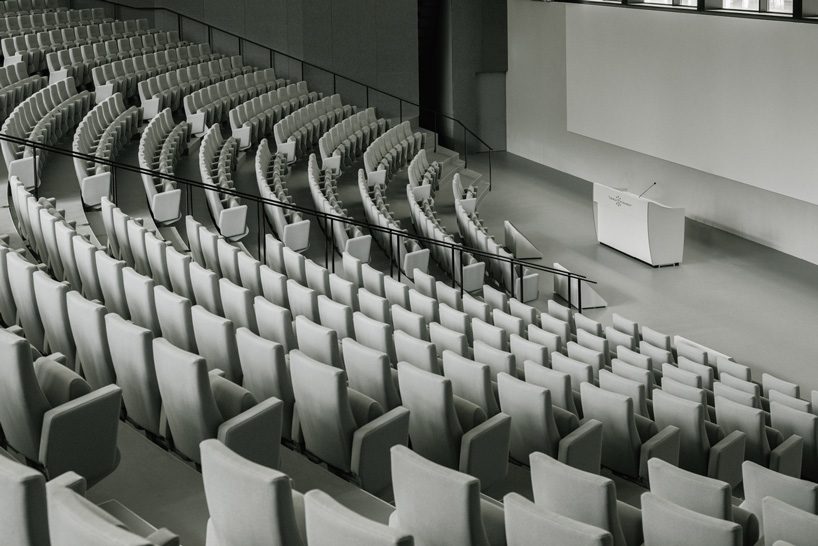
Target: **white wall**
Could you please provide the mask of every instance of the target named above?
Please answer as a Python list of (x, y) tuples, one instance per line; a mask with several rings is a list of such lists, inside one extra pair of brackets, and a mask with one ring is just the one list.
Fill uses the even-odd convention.
[[(680, 36), (664, 37), (656, 34), (656, 26), (687, 36), (677, 43), (703, 39), (700, 32), (718, 33), (709, 40), (730, 40), (732, 32), (721, 32), (713, 19), (729, 26), (748, 24), (747, 34), (762, 39), (754, 30), (757, 24), (766, 25), (765, 35), (776, 30), (800, 34), (794, 27), (805, 27), (810, 34), (804, 39), (799, 68), (816, 73), (806, 61), (818, 30), (810, 25), (626, 9), (600, 6), (509, 0), (509, 70), (506, 78), (508, 151), (587, 180), (640, 190), (655, 181), (660, 183), (651, 194), (652, 198), (686, 208), (688, 216), (818, 264), (818, 206), (776, 192), (785, 192), (807, 198), (818, 181), (805, 175), (816, 162), (813, 156), (803, 157), (802, 174), (788, 176), (786, 185), (775, 186), (777, 180), (769, 176), (763, 179), (776, 193), (749, 184), (760, 182), (749, 175), (734, 176), (747, 179), (738, 181), (569, 132), (566, 67), (567, 17), (577, 22), (592, 18), (609, 25), (608, 40), (614, 35), (641, 45), (662, 39), (675, 42)], [(671, 55), (664, 47), (646, 49), (660, 57), (650, 62), (650, 72), (633, 67), (647, 63), (644, 50), (636, 60), (623, 51), (602, 52), (601, 45), (590, 43), (580, 59), (588, 63), (595, 51), (606, 60), (605, 73), (614, 79), (618, 73), (632, 79), (635, 72), (647, 87), (655, 88), (672, 76), (675, 65), (684, 65), (688, 71), (704, 62), (733, 85), (738, 81), (729, 77), (736, 66), (736, 50), (732, 44), (708, 53), (708, 61), (682, 50)], [(804, 94), (785, 91), (803, 83), (796, 70), (784, 70), (773, 84), (786, 94), (777, 101), (797, 101), (792, 108), (814, 118), (816, 101), (805, 101)], [(721, 115), (725, 102), (734, 98), (711, 95), (714, 81), (698, 81), (697, 116), (704, 119)], [(617, 123), (627, 123), (627, 118), (607, 117), (608, 130), (599, 123), (592, 129), (595, 135), (606, 129), (610, 140), (626, 143), (620, 136), (613, 138)], [(764, 119), (765, 96), (754, 102), (741, 101), (746, 107), (752, 106), (755, 119)], [(794, 138), (809, 138), (797, 129), (768, 137), (790, 144)], [(675, 132), (673, 126), (659, 125), (656, 138)], [(763, 39), (774, 60), (779, 42)], [(619, 30), (617, 20), (634, 16), (641, 24), (626, 23)], [(722, 173), (741, 173), (742, 165), (732, 165), (730, 171), (710, 169)], [(789, 39), (781, 48), (781, 54), (793, 52)], [(584, 120), (582, 130), (591, 133), (591, 120)], [(611, 90), (598, 87), (592, 90), (603, 96)], [(741, 162), (741, 155), (733, 153), (730, 162)], [(587, 81), (588, 85), (598, 86), (600, 81)], [(611, 98), (599, 100), (611, 106)], [(633, 108), (632, 96), (625, 100)], [(743, 73), (742, 78), (750, 78), (753, 74)], [(745, 157), (749, 163), (758, 158)], [(745, 38), (733, 36), (740, 43)], [(806, 143), (812, 148), (814, 139)]]

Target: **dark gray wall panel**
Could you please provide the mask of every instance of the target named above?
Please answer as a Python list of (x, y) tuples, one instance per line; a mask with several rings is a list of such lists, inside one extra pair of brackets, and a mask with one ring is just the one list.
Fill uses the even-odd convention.
[[(417, 5), (415, 0), (375, 0), (376, 12), (375, 24), (368, 27), (370, 33), (374, 34), (376, 46), (376, 76), (375, 85), (383, 90), (417, 102), (418, 98), (418, 72)], [(406, 21), (412, 21), (413, 27), (408, 29)]]
[(244, 14), (246, 1), (214, 0), (204, 0), (203, 7), (205, 15), (203, 19), (212, 24), (216, 24), (221, 29), (241, 35), (245, 33), (244, 23), (245, 21)]
[(302, 4), (303, 28), (303, 58), (307, 61), (322, 67), (330, 68), (332, 64), (333, 37), (332, 26), (332, 0), (303, 0)]

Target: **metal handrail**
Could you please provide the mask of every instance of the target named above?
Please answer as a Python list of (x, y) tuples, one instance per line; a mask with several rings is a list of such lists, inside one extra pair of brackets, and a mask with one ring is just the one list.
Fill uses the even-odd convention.
[[(397, 237), (399, 242), (401, 238), (448, 249), (453, 252), (466, 253), (510, 264), (512, 272), (518, 268), (525, 268), (566, 277), (570, 280), (574, 279), (581, 283), (598, 284), (584, 275), (521, 260), (502, 256), (456, 243), (438, 240), (396, 229), (382, 226), (344, 216), (324, 212), (247, 193), (231, 188), (223, 188), (199, 181), (140, 167), (117, 161), (54, 146), (11, 135), (0, 133), (0, 141), (6, 141), (33, 148), (35, 163), (34, 170), (35, 176), (39, 177), (36, 165), (37, 150), (71, 157), (107, 166), (115, 171), (119, 169), (124, 171), (153, 177), (178, 183), (189, 188), (200, 188), (206, 191), (213, 191), (237, 197), (256, 204), (261, 211), (261, 205), (269, 205), (319, 218), (329, 222), (337, 222), (366, 229), (372, 232), (381, 232)], [(35, 183), (35, 195), (38, 195), (39, 179)], [(262, 224), (260, 231), (264, 229)]]
[(273, 53), (302, 64), (302, 74), (304, 66), (323, 71), (333, 76), (333, 87), (335, 87), (337, 77), (365, 88), (368, 102), (370, 91), (398, 100), (402, 119), (403, 103), (418, 109), (421, 113), (425, 112), (435, 116), (435, 124), (437, 124), (437, 115), (459, 125), (463, 129), (464, 139), (464, 158), (467, 168), (468, 164), (468, 145), (466, 135), (470, 136), (486, 148), (489, 155), (489, 186), (491, 190), (492, 182), (491, 156), (495, 149), (460, 120), (450, 115), (432, 108), (425, 107), (413, 101), (383, 90), (314, 63), (306, 61), (293, 55), (236, 34), (218, 27), (194, 17), (183, 14), (173, 9), (162, 6), (155, 7), (141, 6), (133, 6), (113, 0), (97, 0), (103, 3), (114, 6), (115, 10), (122, 8), (138, 11), (163, 11), (175, 15), (177, 19), (178, 29), (181, 37), (182, 31), (182, 20), (188, 20), (208, 28), (208, 40), (212, 43), (212, 31), (216, 31), (234, 38), (238, 40), (239, 48), (239, 54), (243, 56), (244, 47), (245, 43), (267, 50), (270, 56), (270, 66), (274, 65)]

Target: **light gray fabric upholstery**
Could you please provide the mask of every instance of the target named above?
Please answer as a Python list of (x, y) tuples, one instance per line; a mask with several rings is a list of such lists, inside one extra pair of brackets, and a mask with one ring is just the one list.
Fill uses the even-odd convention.
[(259, 296), (254, 299), (254, 307), (260, 336), (271, 341), (281, 344), (286, 355), (292, 350), (298, 348), (298, 346), (293, 327), (292, 316), (289, 309), (280, 306), (269, 301), (263, 297)]
[(253, 301), (254, 297), (250, 290), (238, 285), (226, 278), (219, 279), (219, 289), (224, 317), (230, 320), (236, 328), (243, 327), (247, 328), (257, 334), (258, 329), (253, 306)]
[(504, 496), (504, 507), (506, 534), (508, 546), (537, 546), (543, 544), (544, 539), (557, 544), (569, 546), (613, 546), (613, 539), (610, 533), (601, 529), (572, 519), (535, 505), (520, 495), (513, 493)]
[(322, 326), (329, 328), (335, 331), (339, 340), (350, 337), (354, 337), (353, 312), (352, 308), (344, 304), (336, 302), (324, 295), (319, 295), (318, 299), (319, 315)]
[(393, 339), (395, 350), (395, 358), (399, 361), (407, 362), (422, 369), (431, 373), (442, 374), (442, 368), (437, 355), (437, 348), (433, 343), (414, 337), (409, 334), (399, 330), (394, 332)]
[(51, 352), (58, 352), (66, 357), (66, 365), (73, 370), (75, 366), (75, 356), (76, 349), (71, 331), (66, 299), (70, 287), (67, 282), (60, 282), (56, 281), (43, 271), (36, 271), (33, 276), (33, 284), (37, 306), (44, 330), (44, 335), (48, 346)]
[(401, 330), (413, 337), (428, 341), (429, 335), (427, 322), (425, 318), (421, 315), (408, 310), (398, 305), (392, 304), (391, 311), (392, 323), (395, 331)]
[(766, 468), (751, 461), (745, 461), (742, 466), (743, 478), (743, 486), (745, 498), (740, 507), (754, 514), (759, 520), (761, 527), (761, 534), (765, 535), (765, 529), (762, 508), (762, 500), (766, 497), (773, 497), (795, 507), (813, 514), (818, 514), (818, 484), (809, 481), (791, 477)]
[[(515, 376), (519, 375), (520, 370), (517, 363), (521, 364), (524, 360), (517, 357), (514, 353), (501, 350), (479, 340), (475, 340), (473, 346), (473, 361), (488, 365), (492, 373), (492, 379), (495, 380), (497, 374), (504, 372)], [(539, 351), (533, 351), (535, 356), (539, 355)], [(529, 351), (518, 351), (524, 355)]]
[(210, 312), (217, 315), (222, 313), (221, 300), (219, 290), (218, 277), (216, 273), (197, 264), (192, 262), (189, 267), (189, 271), (194, 298), (196, 304), (206, 309)]
[[(410, 535), (364, 517), (344, 506), (323, 491), (313, 490), (305, 495), (305, 507), (307, 538), (310, 546), (333, 546), (339, 544), (352, 544), (362, 546), (411, 546), (415, 543)], [(419, 270), (415, 270), (416, 276)]]
[[(803, 441), (803, 452), (801, 477), (813, 481), (818, 481), (818, 416), (792, 408), (784, 404), (777, 402), (773, 398), (770, 403), (771, 421), (773, 427), (781, 432), (785, 438), (795, 435), (800, 436)], [(777, 391), (771, 391), (772, 395)]]
[(181, 349), (191, 352), (197, 351), (191, 311), (192, 305), (188, 299), (168, 290), (163, 286), (159, 285), (154, 287), (154, 296), (158, 320), (162, 332), (162, 336)]
[(48, 523), (45, 479), (42, 474), (21, 464), (5, 456), (0, 456), (0, 527), (3, 531), (3, 541), (10, 546), (50, 546)]
[(738, 524), (706, 516), (679, 506), (650, 493), (644, 493), (642, 499), (643, 525), (646, 545), (654, 546), (686, 546), (690, 544), (706, 544), (710, 546), (740, 546), (742, 542), (742, 530)]
[(300, 284), (291, 278), (287, 282), (287, 292), (290, 309), (294, 317), (303, 316), (316, 323), (320, 320), (317, 301), (318, 292)]
[(775, 544), (780, 540), (784, 540), (793, 544), (804, 545), (814, 543), (818, 534), (818, 515), (801, 510), (773, 497), (765, 497), (762, 502), (765, 529), (764, 544), (768, 546)]
[(391, 362), (396, 363), (397, 359), (392, 327), (390, 324), (373, 319), (360, 312), (353, 313), (353, 320), (355, 332), (355, 339), (362, 344), (379, 351), (385, 353), (389, 356)]
[(579, 413), (575, 404), (575, 400), (571, 386), (571, 377), (569, 374), (543, 367), (531, 361), (524, 363), (526, 382), (543, 387), (547, 389), (551, 392), (552, 404), (573, 414), (579, 417)]
[(342, 347), (349, 384), (350, 388), (364, 394), (379, 403), (386, 411), (399, 406), (401, 402), (396, 383), (397, 372), (391, 368), (388, 357), (385, 353), (367, 347), (350, 338), (342, 340)]
[(339, 368), (343, 368), (339, 346), (337, 333), (333, 330), (325, 327), (310, 320), (304, 316), (296, 316), (295, 323), (296, 337), (305, 341), (300, 347), (303, 353), (307, 356), (325, 364)]
[(470, 357), (467, 341), (467, 336), (463, 333), (451, 330), (437, 323), (429, 323), (430, 340), (435, 346), (439, 355), (442, 355), (444, 350), (451, 350), (462, 356)]
[(71, 330), (76, 345), (78, 362), (89, 385), (94, 389), (114, 383), (116, 379), (111, 356), (109, 349), (105, 319), (107, 312), (105, 307), (95, 302), (89, 301), (75, 291), (71, 291), (66, 296), (66, 301)]
[(152, 331), (155, 337), (161, 335), (161, 329), (156, 312), (156, 307), (154, 299), (154, 281), (150, 278), (139, 273), (131, 268), (127, 267), (122, 270), (126, 301), (131, 321), (136, 324)]
[(476, 405), (489, 417), (497, 414), (500, 410), (492, 385), (493, 376), (489, 366), (464, 358), (450, 351), (445, 351), (443, 355), (443, 372), (445, 377), (451, 380), (454, 394), (459, 397)]
[(205, 359), (209, 370), (220, 370), (224, 372), (227, 379), (237, 383), (241, 382), (242, 374), (235, 334), (236, 327), (232, 321), (212, 313), (197, 304), (191, 308), (191, 314), (197, 349), (197, 353)]

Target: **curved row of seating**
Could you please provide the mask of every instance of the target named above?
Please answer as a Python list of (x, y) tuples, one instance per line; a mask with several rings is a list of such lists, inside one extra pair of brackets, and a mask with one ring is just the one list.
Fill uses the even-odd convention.
[(422, 132), (413, 132), (409, 120), (404, 122), (388, 130), (381, 136), (373, 140), (364, 153), (364, 166), (368, 178), (372, 178), (378, 182), (384, 182), (396, 172), (408, 164), (420, 150), (424, 148), (425, 139)]
[[(126, 107), (121, 94), (117, 94), (97, 104), (88, 113), (77, 126), (72, 145), (72, 151), (109, 161), (114, 160), (117, 156), (139, 131), (141, 117), (140, 109), (136, 106)], [(84, 205), (90, 207), (100, 206), (102, 196), (109, 196), (111, 192), (111, 167), (91, 160), (74, 157), (75, 172), (80, 186), (80, 195)]]
[(31, 76), (28, 75), (25, 64), (21, 62), (0, 68), (0, 120), (5, 121), (13, 109), (20, 103), (34, 93), (45, 87), (49, 80), (44, 76), (35, 75)]
[[(59, 139), (68, 134), (77, 126), (91, 107), (92, 95), (87, 91), (77, 92), (73, 79), (68, 79), (48, 86), (35, 93), (16, 107), (6, 120), (0, 130), (3, 134), (33, 141), (42, 144), (55, 145)], [(0, 144), (8, 171), (9, 176), (17, 176), (29, 187), (33, 187), (36, 179), (41, 170), (46, 154), (41, 150), (35, 153), (34, 148), (20, 143), (3, 140)]]
[[(52, 83), (70, 76), (86, 85), (93, 83), (93, 68), (120, 60), (124, 60), (140, 54), (145, 55), (162, 52), (162, 55), (155, 56), (158, 66), (164, 56), (168, 55), (167, 51), (175, 50), (185, 44), (178, 39), (178, 33), (167, 33), (145, 34), (117, 40), (97, 41), (93, 43), (80, 45), (62, 49), (48, 53), (44, 58), (49, 72), (49, 79)], [(140, 49), (139, 45), (149, 40), (155, 44), (157, 36), (162, 36), (162, 46), (144, 47)]]
[[(424, 248), (415, 240), (411, 238), (400, 238), (389, 233), (375, 230), (372, 234), (379, 246), (392, 256), (394, 261), (409, 278), (412, 279), (416, 268), (424, 273), (428, 271), (430, 251)], [(370, 185), (362, 168), (358, 173), (358, 186), (368, 223), (377, 226), (406, 233), (406, 229), (401, 227), (400, 223), (394, 216), (387, 201), (385, 187), (377, 183)]]
[[(186, 121), (175, 123), (170, 109), (165, 109), (150, 121), (141, 136), (138, 152), (139, 165), (143, 169), (154, 171), (174, 176), (175, 166), (180, 157), (187, 151), (190, 128)], [(181, 190), (174, 181), (142, 173), (142, 179), (152, 217), (159, 224), (173, 224), (181, 218)]]
[(180, 61), (195, 64), (207, 61), (216, 61), (224, 55), (211, 53), (208, 44), (194, 44), (169, 49), (152, 54), (138, 55), (97, 66), (91, 70), (97, 100), (103, 100), (117, 92), (121, 92), (128, 100), (138, 94), (137, 84), (141, 81), (163, 72), (177, 69)]
[(248, 234), (248, 228), (246, 224), (247, 205), (241, 204), (238, 198), (218, 190), (231, 190), (236, 189), (232, 178), (236, 167), (238, 148), (238, 142), (231, 136), (226, 139), (222, 137), (220, 125), (215, 124), (206, 133), (202, 140), (199, 152), (199, 168), (202, 181), (215, 189), (205, 191), (208, 207), (213, 221), (221, 235), (232, 240), (239, 240)]
[(306, 81), (300, 81), (260, 95), (233, 108), (228, 114), (233, 136), (239, 141), (241, 149), (247, 149), (267, 137), (272, 136), (274, 125), (283, 118), (296, 110), (322, 98), (322, 94), (314, 91), (310, 92)]
[[(485, 275), (485, 263), (479, 261), (472, 254), (456, 250), (452, 252), (450, 248), (436, 245), (430, 249), (432, 256), (442, 269), (454, 279), (468, 293), (482, 288)], [(416, 229), (422, 236), (439, 241), (449, 245), (456, 245), (454, 239), (438, 219), (435, 211), (433, 198), (422, 195), (417, 195), (407, 183), (407, 199), (409, 203), (412, 222)]]
[(167, 107), (176, 112), (181, 106), (183, 98), (189, 94), (229, 78), (239, 76), (252, 69), (243, 66), (240, 55), (228, 58), (224, 57), (217, 61), (211, 61), (183, 67), (147, 79), (138, 83), (138, 91), (143, 110), (145, 120), (150, 120), (162, 110)]
[[(336, 175), (332, 171), (320, 169), (315, 154), (310, 154), (308, 161), (308, 179), (309, 187), (315, 209), (325, 213), (347, 219), (349, 217), (338, 192)], [(324, 231), (333, 241), (335, 249), (340, 253), (348, 252), (357, 258), (369, 262), (371, 247), (371, 236), (364, 233), (360, 227), (345, 222), (319, 218), (318, 220)]]
[(440, 179), (442, 175), (442, 165), (436, 161), (429, 162), (425, 148), (421, 149), (412, 159), (409, 164), (408, 171), (409, 184), (413, 189), (422, 186), (429, 185), (432, 192), (436, 191), (439, 187)]
[(57, 28), (61, 28), (93, 23), (100, 23), (110, 21), (105, 15), (104, 9), (100, 8), (92, 9), (73, 9), (0, 16), (0, 38), (4, 38), (24, 34), (34, 33)]
[(193, 92), (184, 97), (183, 102), (188, 122), (191, 126), (194, 134), (200, 134), (206, 131), (212, 124), (227, 121), (230, 110), (242, 103), (257, 96), (285, 86), (287, 82), (283, 79), (276, 77), (274, 68), (256, 70), (251, 67), (244, 67), (243, 74), (224, 81), (220, 81), (202, 89)]
[[(466, 199), (455, 198), (455, 210), (459, 231), (466, 245), (473, 248), (479, 249), (488, 254), (510, 259), (514, 258), (513, 254), (491, 235), (481, 220), (476, 210), (476, 197), (470, 197)], [(524, 302), (536, 300), (539, 296), (539, 284), (540, 276), (537, 271), (526, 267), (515, 267), (509, 262), (480, 255), (480, 260), (487, 264), (490, 276), (498, 281), (505, 290)], [(459, 174), (455, 174), (453, 185), (459, 184)]]
[(377, 118), (374, 107), (356, 113), (333, 126), (319, 138), (319, 150), (324, 168), (333, 168), (339, 171), (341, 164), (350, 165), (362, 155), (371, 142), (385, 132), (388, 128), (388, 122), (383, 118)]
[(332, 126), (355, 113), (355, 108), (350, 105), (344, 105), (339, 94), (335, 94), (308, 104), (286, 116), (274, 125), (273, 132), (279, 153), (285, 149), (291, 162), (305, 155), (318, 143), (318, 139)]
[[(257, 183), (261, 197), (293, 206), (294, 201), (289, 193), (286, 184), (286, 179), (289, 172), (286, 155), (275, 154), (270, 151), (268, 142), (266, 138), (260, 142), (255, 158), (255, 167)], [(267, 219), (273, 227), (277, 237), (288, 247), (297, 252), (301, 252), (309, 248), (310, 220), (297, 211), (289, 210), (273, 205), (265, 204), (264, 208)]]
[(23, 13), (29, 13), (55, 11), (63, 11), (67, 9), (59, 5), (59, 0), (3, 0), (0, 4), (0, 14), (5, 15), (9, 15)]

